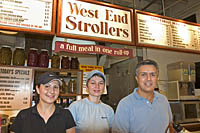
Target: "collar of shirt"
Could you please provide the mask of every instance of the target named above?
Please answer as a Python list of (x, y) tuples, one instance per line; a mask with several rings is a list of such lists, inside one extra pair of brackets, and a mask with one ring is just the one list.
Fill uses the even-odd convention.
[[(36, 105), (32, 107), (32, 113), (34, 114), (38, 114), (39, 116), (39, 113), (37, 109), (37, 105)], [(55, 109), (54, 114), (59, 114), (60, 110), (60, 109), (56, 103), (55, 105)]]
[[(145, 98), (140, 96), (137, 92), (138, 88), (135, 88), (133, 94), (133, 95), (137, 100), (144, 101), (146, 103), (150, 103), (149, 100), (148, 100)], [(151, 103), (155, 103), (157, 101), (158, 97), (157, 91), (156, 93), (154, 90), (153, 94), (154, 94), (153, 102)]]

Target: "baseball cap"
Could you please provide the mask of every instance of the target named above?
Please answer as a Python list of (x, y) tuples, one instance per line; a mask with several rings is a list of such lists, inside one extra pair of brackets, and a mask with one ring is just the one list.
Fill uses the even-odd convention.
[(62, 81), (60, 80), (59, 76), (52, 72), (46, 72), (42, 74), (41, 74), (38, 81), (38, 84), (46, 84), (52, 81), (53, 80), (57, 80), (59, 82), (60, 86), (62, 85)]
[(101, 71), (97, 70), (92, 70), (94, 71), (89, 72), (87, 76), (86, 83), (87, 85), (89, 80), (90, 79), (95, 75), (100, 75), (104, 80), (105, 81), (106, 81), (106, 77), (105, 76)]

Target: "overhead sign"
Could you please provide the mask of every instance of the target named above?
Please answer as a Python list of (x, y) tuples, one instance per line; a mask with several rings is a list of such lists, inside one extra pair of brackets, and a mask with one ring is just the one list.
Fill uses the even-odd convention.
[(90, 40), (107, 41), (128, 44), (133, 44), (133, 29), (132, 31), (133, 25), (133, 13), (132, 9), (104, 3), (95, 1), (77, 0), (59, 0), (58, 19), (57, 37), (58, 36), (72, 37), (77, 38)]
[(32, 69), (28, 68), (23, 68), (9, 67), (5, 67), (1, 66), (0, 69), (0, 110), (19, 110), (30, 107), (31, 105), (31, 96), (32, 92), (31, 87), (32, 89), (33, 74)]
[(1, 6), (0, 15), (0, 27), (3, 29), (10, 29), (14, 28), (14, 30), (16, 30), (20, 28), (20, 32), (23, 28), (24, 30), (28, 29), (31, 33), (31, 30), (40, 31), (44, 31), (48, 33), (55, 32), (54, 26), (52, 22), (53, 22), (53, 18), (55, 18), (55, 14), (53, 14), (53, 10), (54, 8), (54, 13), (56, 13), (56, 8), (55, 10), (53, 4), (56, 5), (56, 2), (52, 2), (56, 0), (0, 0), (0, 8)]
[(200, 25), (197, 24), (187, 23), (184, 21), (163, 17), (165, 16), (154, 15), (140, 11), (136, 11), (136, 15), (137, 35), (137, 45), (143, 45), (148, 46), (150, 43), (150, 45), (159, 46), (164, 46), (170, 48), (177, 48), (187, 50), (196, 50), (200, 51)]
[(57, 41), (55, 43), (55, 48), (54, 52), (58, 52), (63, 51), (72, 53), (76, 53), (91, 54), (103, 54), (111, 56), (124, 56), (128, 57), (133, 58), (133, 51), (132, 49), (122, 48), (114, 48), (98, 45), (84, 45), (74, 44), (65, 42), (61, 42)]

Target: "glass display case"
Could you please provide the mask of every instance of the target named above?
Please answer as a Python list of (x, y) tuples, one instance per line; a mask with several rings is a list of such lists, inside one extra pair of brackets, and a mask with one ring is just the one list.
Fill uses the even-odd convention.
[[(36, 95), (35, 86), (38, 79), (41, 74), (45, 72), (50, 71), (56, 73), (60, 77), (62, 81), (62, 85), (60, 91), (60, 95), (57, 101), (55, 101), (63, 107), (68, 107), (70, 103), (74, 101), (82, 98), (82, 84), (83, 74), (82, 70), (74, 69), (67, 69), (49, 68), (41, 68), (35, 67), (34, 70), (34, 79), (33, 96), (37, 96)], [(33, 104), (37, 103), (38, 99), (35, 97), (33, 99)]]
[(158, 86), (160, 93), (166, 96), (168, 100), (198, 100), (200, 99), (199, 97), (195, 95), (195, 89), (194, 82), (190, 82), (174, 81), (160, 81), (162, 80), (158, 81)]

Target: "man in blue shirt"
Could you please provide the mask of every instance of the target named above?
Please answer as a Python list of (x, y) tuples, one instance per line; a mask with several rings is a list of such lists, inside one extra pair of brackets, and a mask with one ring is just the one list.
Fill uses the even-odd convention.
[(121, 100), (118, 105), (116, 112), (115, 117), (112, 128), (114, 133), (164, 133), (168, 131), (173, 132), (172, 123), (172, 115), (171, 111), (170, 106), (166, 97), (155, 91), (154, 90), (156, 87), (158, 78), (159, 70), (157, 63), (155, 61), (147, 59), (137, 64), (136, 69), (136, 79), (138, 84), (138, 88), (135, 88), (133, 93), (132, 93)]

